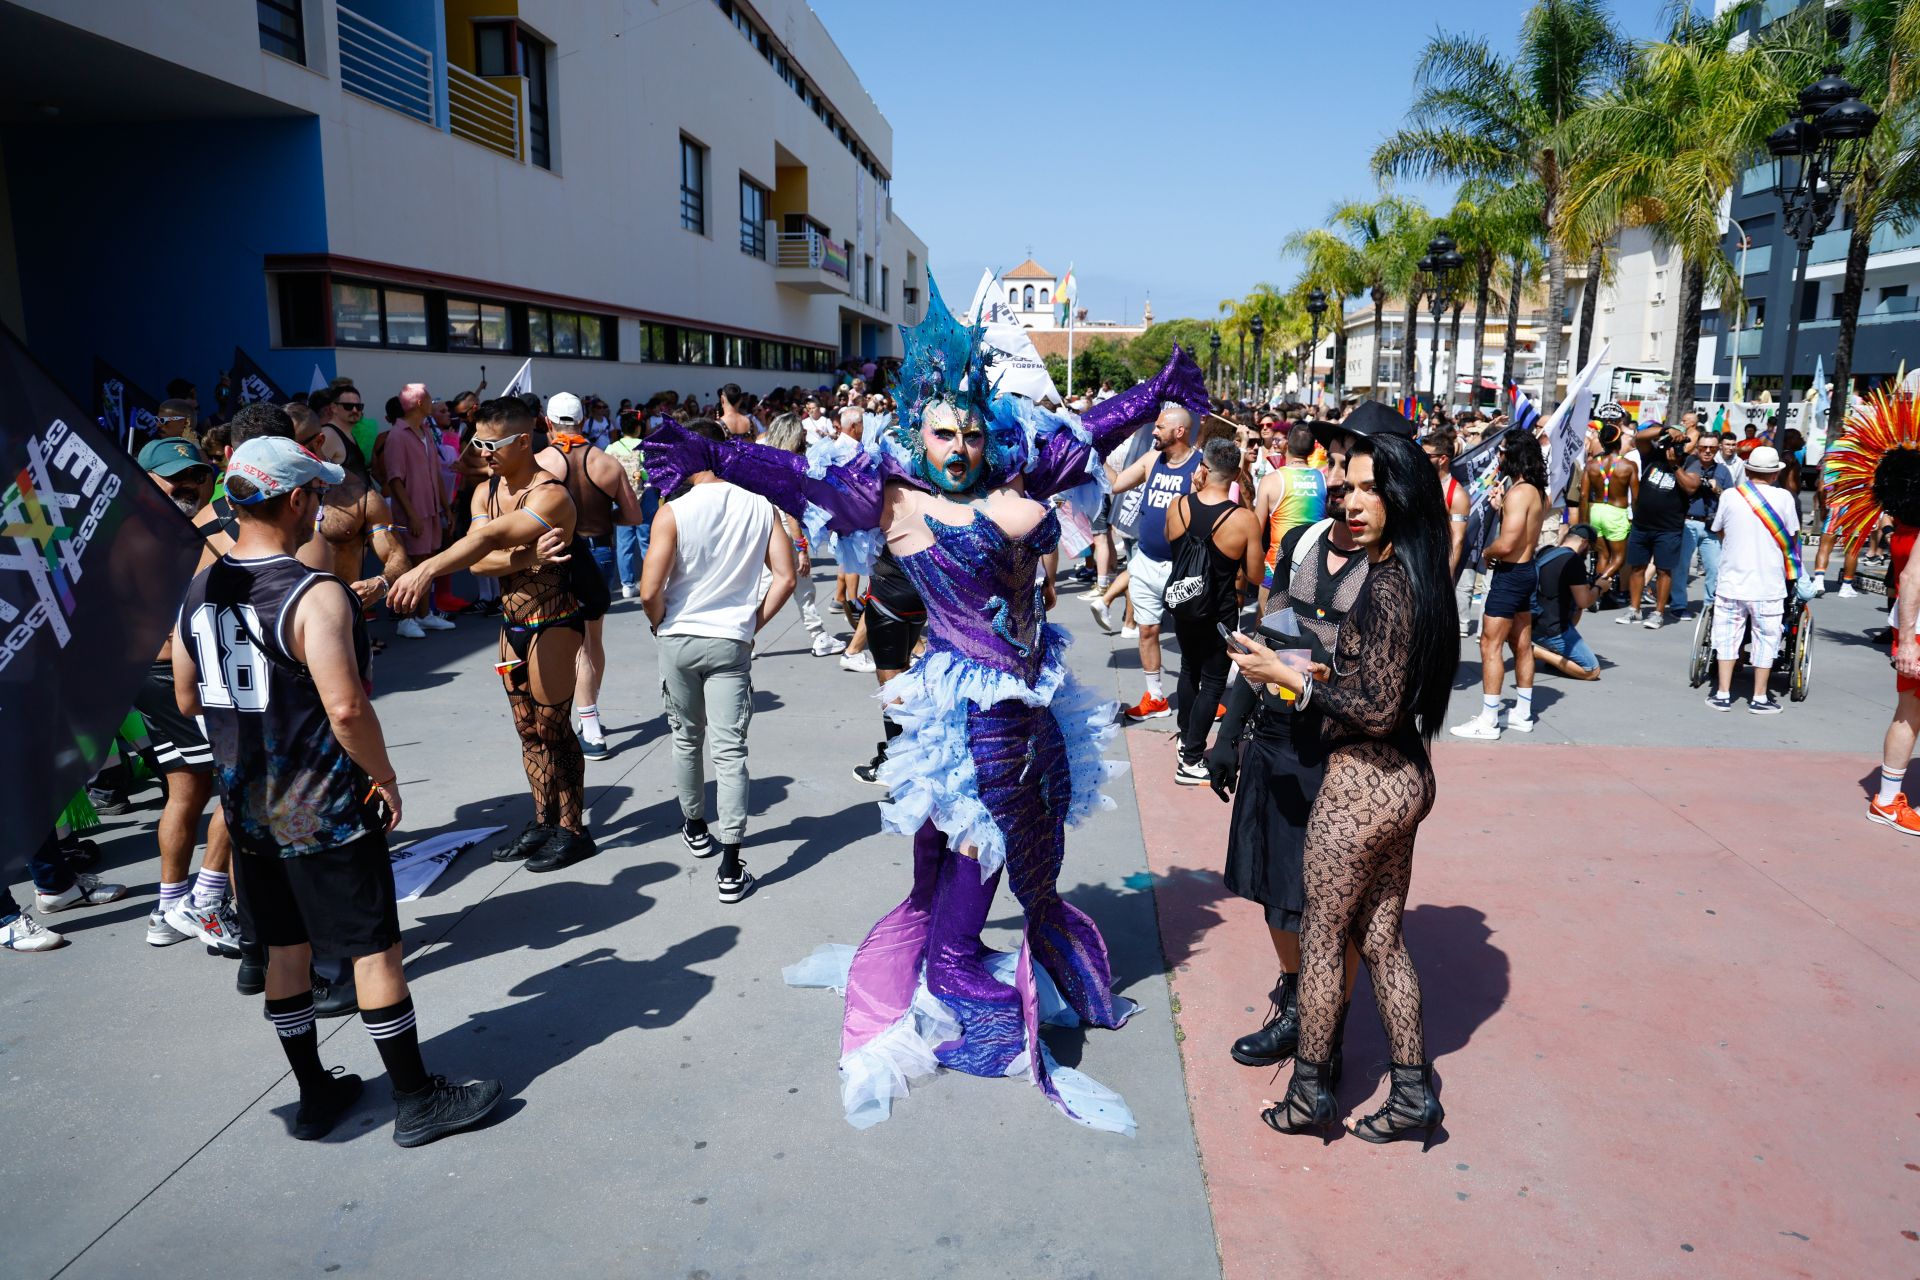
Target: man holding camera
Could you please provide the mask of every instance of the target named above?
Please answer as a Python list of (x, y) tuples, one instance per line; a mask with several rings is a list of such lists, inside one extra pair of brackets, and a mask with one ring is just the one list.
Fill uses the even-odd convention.
[[(1664, 622), (1672, 590), (1674, 570), (1681, 568), (1688, 505), (1702, 486), (1700, 462), (1688, 454), (1685, 430), (1654, 422), (1636, 431), (1633, 440), (1643, 460), (1625, 561), (1629, 572), (1628, 607), (1615, 621), (1622, 626), (1638, 622), (1648, 629), (1658, 629)], [(1655, 606), (1643, 615), (1640, 608), (1649, 562), (1655, 570)]]
[(1703, 575), (1702, 600), (1709, 605), (1714, 599), (1719, 571), (1720, 544), (1710, 533), (1722, 495), (1731, 492), (1736, 482), (1732, 470), (1719, 460), (1719, 438), (1709, 432), (1700, 432), (1691, 444), (1692, 460), (1700, 469), (1700, 485), (1689, 501), (1683, 534), (1681, 564), (1675, 584), (1675, 612), (1689, 614), (1688, 578), (1697, 553)]

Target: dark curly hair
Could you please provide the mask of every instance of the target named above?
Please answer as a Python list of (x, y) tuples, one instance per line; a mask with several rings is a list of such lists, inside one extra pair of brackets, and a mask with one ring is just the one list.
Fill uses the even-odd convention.
[(1897, 521), (1909, 527), (1920, 527), (1920, 449), (1895, 448), (1888, 451), (1876, 465), (1872, 485), (1872, 494), (1876, 503)]
[(1544, 494), (1548, 484), (1548, 475), (1545, 461), (1540, 445), (1531, 433), (1523, 430), (1512, 430), (1502, 447), (1500, 470), (1502, 476), (1533, 484)]

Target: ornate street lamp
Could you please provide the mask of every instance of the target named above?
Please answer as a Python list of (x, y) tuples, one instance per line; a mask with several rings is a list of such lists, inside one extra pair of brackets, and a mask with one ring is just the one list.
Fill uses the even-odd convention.
[(1215, 394), (1219, 392), (1219, 351), (1221, 343), (1221, 338), (1218, 329), (1214, 328), (1209, 335), (1210, 359), (1210, 374)]
[(1443, 233), (1430, 239), (1427, 254), (1416, 265), (1424, 279), (1427, 297), (1433, 318), (1433, 338), (1430, 354), (1430, 371), (1429, 384), (1434, 406), (1438, 407), (1437, 371), (1442, 315), (1453, 306), (1455, 283), (1465, 262), (1451, 238)]
[[(1857, 177), (1863, 142), (1879, 123), (1879, 114), (1858, 99), (1858, 89), (1841, 77), (1841, 66), (1830, 65), (1821, 79), (1799, 92), (1797, 113), (1770, 136), (1766, 144), (1775, 161), (1775, 189), (1782, 203), (1784, 227), (1798, 247), (1788, 311), (1778, 434), (1785, 429), (1794, 395), (1793, 378), (1806, 269), (1812, 241), (1829, 227), (1847, 186)], [(1676, 387), (1684, 375), (1675, 370)]]
[[(1261, 352), (1265, 328), (1263, 318), (1257, 314), (1251, 318), (1250, 327), (1254, 345), (1254, 352), (1252, 368), (1253, 376), (1256, 380), (1260, 378)], [(1265, 393), (1264, 386), (1262, 392), (1263, 397)]]
[(1328, 307), (1327, 297), (1323, 289), (1316, 287), (1309, 292), (1306, 307), (1310, 315), (1312, 334), (1309, 351), (1309, 381), (1313, 379), (1317, 365), (1317, 353), (1318, 333), (1322, 319)]

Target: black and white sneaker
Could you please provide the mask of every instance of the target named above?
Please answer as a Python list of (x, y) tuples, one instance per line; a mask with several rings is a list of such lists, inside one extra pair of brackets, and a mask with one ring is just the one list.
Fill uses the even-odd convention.
[(719, 901), (729, 904), (739, 902), (750, 894), (755, 884), (754, 878), (747, 870), (743, 862), (737, 864), (737, 874), (730, 878), (723, 873), (716, 875), (716, 884)]
[(1770, 695), (1763, 699), (1750, 699), (1748, 708), (1751, 713), (1757, 715), (1769, 715), (1780, 714), (1782, 710), (1781, 704)]
[(682, 833), (683, 839), (693, 856), (702, 859), (714, 856), (719, 850), (708, 831), (707, 824), (702, 820), (686, 820), (683, 826)]
[(482, 1081), (459, 1085), (451, 1084), (443, 1076), (434, 1075), (426, 1088), (412, 1094), (393, 1093), (397, 1114), (393, 1135), (395, 1143), (403, 1147), (416, 1147), (475, 1126), (493, 1110), (504, 1094), (499, 1081)]
[(524, 859), (541, 849), (549, 840), (556, 828), (533, 821), (529, 821), (519, 836), (493, 850), (491, 854), (492, 861), (500, 862)]
[(885, 750), (884, 745), (869, 762), (853, 766), (852, 773), (856, 780), (871, 785), (885, 786), (878, 775), (885, 758)]
[(1712, 694), (1705, 700), (1708, 707), (1716, 711), (1723, 712), (1730, 712), (1733, 704), (1730, 694), (1717, 692)]
[(1175, 784), (1187, 786), (1203, 786), (1209, 784), (1210, 774), (1203, 761), (1190, 762), (1183, 760), (1177, 764), (1175, 775)]
[(297, 1140), (312, 1141), (325, 1137), (360, 1097), (363, 1089), (363, 1081), (358, 1075), (338, 1073), (340, 1068), (336, 1068), (321, 1091), (311, 1097), (303, 1091), (292, 1132)]

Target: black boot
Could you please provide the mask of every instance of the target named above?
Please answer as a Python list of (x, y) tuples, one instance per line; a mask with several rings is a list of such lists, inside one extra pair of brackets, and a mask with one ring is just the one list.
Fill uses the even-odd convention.
[(1296, 1056), (1293, 1075), (1284, 1100), (1261, 1112), (1262, 1121), (1280, 1133), (1300, 1133), (1314, 1127), (1320, 1128), (1324, 1144), (1330, 1142), (1336, 1121), (1328, 1064), (1313, 1062)]
[(337, 982), (329, 982), (317, 974), (313, 975), (312, 994), (315, 1016), (319, 1018), (334, 1018), (352, 1015), (358, 1012), (357, 993), (353, 971), (349, 964), (345, 975)]
[(1243, 1065), (1262, 1067), (1282, 1062), (1294, 1055), (1299, 1040), (1298, 995), (1298, 974), (1281, 973), (1278, 986), (1272, 991), (1269, 1016), (1260, 1029), (1236, 1040), (1229, 1051), (1233, 1059)]
[(1352, 1130), (1355, 1136), (1372, 1143), (1390, 1142), (1420, 1132), (1423, 1137), (1423, 1152), (1430, 1147), (1434, 1131), (1441, 1126), (1445, 1115), (1433, 1088), (1432, 1068), (1430, 1063), (1406, 1065), (1395, 1062), (1391, 1067), (1391, 1089), (1385, 1104), (1381, 1109), (1355, 1123)]

